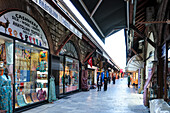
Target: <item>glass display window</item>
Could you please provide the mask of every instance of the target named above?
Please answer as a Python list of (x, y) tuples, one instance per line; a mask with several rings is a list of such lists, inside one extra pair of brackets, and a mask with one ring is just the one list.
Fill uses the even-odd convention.
[(13, 101), (13, 83), (14, 85), (13, 68), (13, 40), (2, 36), (0, 36), (0, 108), (1, 110), (5, 110), (9, 112), (12, 112), (13, 104), (12, 99)]
[(16, 98), (15, 102), (16, 108), (19, 107), (25, 106), (29, 104), (41, 101), (47, 100), (48, 90), (48, 51), (43, 49), (41, 49), (32, 45), (28, 45), (28, 44), (16, 41), (15, 52), (15, 92)]
[(69, 57), (65, 57), (65, 92), (69, 92), (79, 89), (79, 61), (75, 59)]

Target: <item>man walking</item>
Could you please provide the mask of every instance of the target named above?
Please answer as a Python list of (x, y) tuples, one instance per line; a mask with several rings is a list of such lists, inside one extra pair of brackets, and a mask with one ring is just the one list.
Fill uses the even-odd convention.
[(130, 87), (130, 75), (128, 75), (128, 87)]
[(101, 91), (102, 82), (102, 78), (100, 74), (99, 77), (97, 79), (97, 83), (98, 91)]

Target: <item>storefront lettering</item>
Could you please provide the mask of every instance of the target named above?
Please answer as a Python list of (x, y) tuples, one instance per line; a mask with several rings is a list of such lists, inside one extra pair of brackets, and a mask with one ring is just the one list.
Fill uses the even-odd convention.
[(18, 27), (29, 32), (30, 32), (30, 29), (26, 27), (25, 26), (13, 21), (13, 25)]
[[(27, 14), (22, 12), (16, 11), (11, 11), (9, 12), (8, 12), (0, 17), (0, 21), (4, 22), (5, 18), (4, 18), (5, 16), (8, 20), (10, 24), (8, 24), (10, 25), (6, 27), (8, 28), (2, 27), (0, 27), (0, 32), (3, 32), (11, 36), (13, 36), (17, 38), (19, 38), (23, 40), (37, 45), (42, 46), (46, 48), (48, 48), (48, 45), (45, 34), (44, 33), (39, 24), (31, 17)], [(48, 8), (47, 6), (46, 8)]]
[(48, 13), (52, 16), (63, 25), (76, 35), (81, 39), (82, 39), (82, 33), (77, 30), (74, 26), (71, 25), (73, 24), (71, 24), (61, 15), (51, 6), (44, 0), (31, 0), (33, 1)]
[(32, 21), (25, 17), (19, 14), (15, 14), (16, 18), (21, 19), (31, 24), (37, 28), (39, 26), (37, 25)]

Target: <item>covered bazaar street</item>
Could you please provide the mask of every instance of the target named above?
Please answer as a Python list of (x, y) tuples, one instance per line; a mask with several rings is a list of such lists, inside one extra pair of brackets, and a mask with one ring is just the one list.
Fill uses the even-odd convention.
[(96, 89), (92, 89), (89, 91), (76, 93), (72, 95), (66, 97), (54, 102), (54, 104), (46, 104), (36, 108), (29, 110), (23, 113), (148, 113), (148, 109), (143, 105), (143, 96), (142, 94), (138, 94), (136, 90), (131, 86), (131, 88), (128, 88), (127, 85), (127, 78), (123, 78), (116, 80), (116, 85), (110, 84), (108, 86), (108, 90), (106, 91), (102, 91), (104, 90), (97, 92), (97, 90)]

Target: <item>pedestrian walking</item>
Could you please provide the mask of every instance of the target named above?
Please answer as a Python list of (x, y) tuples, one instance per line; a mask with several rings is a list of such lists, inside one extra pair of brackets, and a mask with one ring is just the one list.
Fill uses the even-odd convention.
[(128, 75), (128, 87), (130, 87), (130, 75)]
[(111, 76), (109, 74), (108, 81), (110, 85), (111, 80)]
[(102, 78), (100, 74), (99, 77), (97, 79), (97, 83), (98, 91), (101, 91), (102, 82)]
[(115, 83), (115, 81), (116, 77), (114, 75), (112, 79), (113, 83), (114, 85)]
[(104, 91), (108, 90), (107, 89), (107, 80), (108, 80), (105, 74), (104, 81)]

